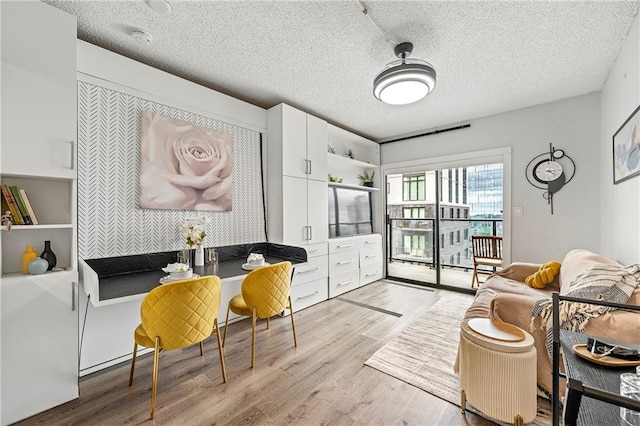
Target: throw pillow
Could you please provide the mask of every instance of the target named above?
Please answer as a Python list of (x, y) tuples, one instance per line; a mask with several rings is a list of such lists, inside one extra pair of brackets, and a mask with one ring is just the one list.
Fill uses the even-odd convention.
[(561, 266), (559, 262), (554, 261), (550, 261), (542, 265), (539, 270), (525, 279), (526, 284), (533, 288), (541, 289), (552, 282), (559, 273)]

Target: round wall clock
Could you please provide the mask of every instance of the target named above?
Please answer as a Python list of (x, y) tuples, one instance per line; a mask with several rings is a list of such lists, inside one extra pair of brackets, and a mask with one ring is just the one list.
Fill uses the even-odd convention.
[(562, 149), (556, 149), (550, 144), (549, 151), (536, 156), (527, 165), (525, 175), (529, 183), (533, 186), (544, 191), (543, 198), (546, 199), (551, 209), (551, 214), (553, 214), (553, 194), (559, 191), (566, 184), (573, 179), (576, 170), (575, 163)]

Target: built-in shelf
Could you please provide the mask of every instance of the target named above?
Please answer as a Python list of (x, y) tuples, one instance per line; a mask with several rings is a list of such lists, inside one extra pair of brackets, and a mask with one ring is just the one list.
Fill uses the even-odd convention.
[(0, 275), (3, 283), (8, 283), (12, 281), (18, 281), (22, 280), (26, 277), (29, 277), (29, 279), (46, 281), (52, 274), (56, 274), (57, 276), (61, 276), (67, 274), (71, 277), (78, 273), (74, 271), (47, 271), (46, 273), (34, 275), (30, 274), (24, 274), (21, 272), (13, 272)]
[[(40, 224), (36, 225), (11, 225), (11, 231), (18, 230), (32, 230), (55, 229), (72, 229), (74, 225), (72, 224)], [(7, 231), (7, 226), (0, 226), (0, 230)]]
[(345, 188), (350, 189), (354, 189), (368, 191), (379, 191), (379, 188), (371, 187), (367, 187), (359, 185), (346, 184), (340, 183), (330, 182), (327, 184), (331, 187)]
[(328, 159), (329, 163), (333, 162), (338, 163), (349, 165), (355, 167), (365, 168), (370, 169), (375, 169), (379, 167), (377, 165), (354, 159), (344, 156), (332, 153), (328, 153)]

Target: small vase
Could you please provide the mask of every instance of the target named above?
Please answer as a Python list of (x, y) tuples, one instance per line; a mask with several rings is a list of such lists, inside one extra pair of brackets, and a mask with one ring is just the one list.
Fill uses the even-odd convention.
[(195, 249), (195, 256), (194, 265), (197, 266), (204, 266), (204, 250), (202, 246), (203, 245), (197, 245)]
[(35, 259), (28, 263), (28, 272), (34, 275), (44, 274), (47, 270), (49, 263), (44, 259), (37, 257)]
[(34, 251), (33, 246), (29, 245), (28, 244), (25, 251), (22, 255), (22, 273), (25, 274), (29, 274), (28, 264), (33, 260), (37, 258), (38, 254)]
[(44, 251), (40, 254), (42, 255), (39, 256), (47, 261), (49, 265), (47, 270), (51, 270), (56, 266), (57, 260), (56, 256), (52, 250), (51, 251), (51, 246), (50, 241), (45, 241), (45, 246)]

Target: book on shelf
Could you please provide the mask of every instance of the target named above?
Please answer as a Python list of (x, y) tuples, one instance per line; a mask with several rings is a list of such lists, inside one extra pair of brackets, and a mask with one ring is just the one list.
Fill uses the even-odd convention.
[(28, 212), (31, 219), (33, 225), (37, 225), (38, 223), (37, 219), (30, 202), (24, 189), (20, 189), (20, 194), (23, 202)]
[[(12, 215), (14, 224), (21, 225), (25, 224), (17, 204), (10, 189), (7, 184), (0, 185), (0, 190), (8, 208)], [(5, 209), (3, 206), (3, 212)]]
[(20, 193), (20, 189), (16, 186), (10, 186), (10, 189), (18, 207), (23, 219), (25, 225), (31, 225), (33, 224), (28, 211), (25, 206)]

